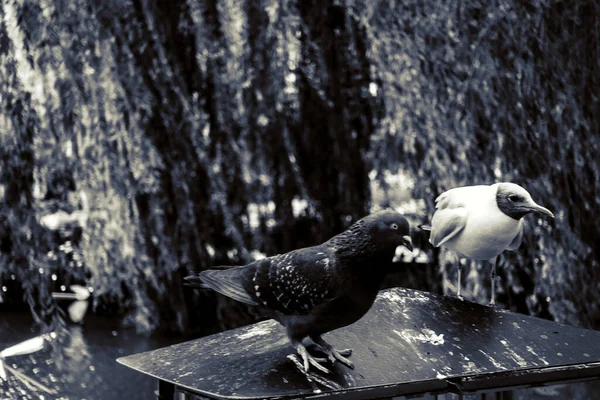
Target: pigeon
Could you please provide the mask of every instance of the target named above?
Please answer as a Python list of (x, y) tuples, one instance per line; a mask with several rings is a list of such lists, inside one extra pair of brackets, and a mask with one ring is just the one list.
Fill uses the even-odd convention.
[[(444, 192), (436, 198), (436, 209), (430, 225), (421, 225), (422, 230), (430, 230), (430, 243), (435, 247), (443, 246), (468, 258), (491, 262), (491, 296), (490, 305), (495, 305), (495, 288), (497, 256), (505, 250), (516, 250), (521, 243), (523, 235), (523, 217), (533, 211), (555, 218), (552, 212), (534, 202), (530, 194), (521, 186), (508, 182), (501, 182), (489, 186), (485, 185), (458, 187)], [(458, 267), (457, 296), (462, 299), (460, 292), (461, 278), (461, 265)]]
[[(303, 369), (307, 372), (310, 365), (325, 373), (331, 372), (318, 362), (328, 360), (334, 364), (336, 360), (353, 369), (353, 363), (347, 358), (353, 350), (337, 350), (321, 337), (325, 333), (351, 324), (360, 319), (372, 306), (386, 273), (390, 271), (397, 246), (403, 246), (412, 251), (409, 222), (403, 215), (391, 210), (384, 210), (367, 216), (357, 221), (346, 230), (319, 245), (304, 248), (254, 261), (244, 266), (216, 267), (185, 278), (188, 284), (197, 287), (206, 287), (245, 304), (257, 306), (262, 313), (276, 320), (286, 328), (287, 335), (302, 360)], [(310, 355), (302, 341), (309, 337), (317, 346), (320, 351), (327, 355), (327, 359), (319, 359)]]

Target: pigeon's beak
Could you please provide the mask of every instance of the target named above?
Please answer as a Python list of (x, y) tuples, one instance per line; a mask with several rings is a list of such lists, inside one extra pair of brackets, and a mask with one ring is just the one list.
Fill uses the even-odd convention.
[(554, 218), (555, 217), (553, 213), (549, 210), (546, 208), (535, 203), (533, 203), (530, 207), (531, 210), (548, 216), (552, 218)]
[(412, 240), (410, 236), (406, 235), (402, 237), (401, 245), (407, 248), (408, 249), (412, 252), (413, 250)]

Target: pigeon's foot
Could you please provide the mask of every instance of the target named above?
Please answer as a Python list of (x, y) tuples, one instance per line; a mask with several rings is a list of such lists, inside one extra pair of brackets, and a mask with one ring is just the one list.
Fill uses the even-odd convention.
[(458, 299), (462, 301), (464, 301), (464, 297), (462, 295), (458, 294), (457, 296), (457, 300)]
[(318, 360), (309, 354), (306, 348), (302, 343), (298, 343), (296, 346), (297, 351), (301, 358), (303, 362), (304, 372), (308, 372), (310, 364), (311, 365), (322, 372), (329, 374), (332, 373), (328, 369), (319, 364)]
[(342, 363), (348, 367), (354, 370), (354, 364), (349, 360), (345, 357), (349, 357), (352, 353), (352, 349), (337, 350), (332, 346), (326, 342), (320, 336), (312, 339), (319, 346), (319, 350), (326, 354), (328, 359), (332, 364), (338, 361)]

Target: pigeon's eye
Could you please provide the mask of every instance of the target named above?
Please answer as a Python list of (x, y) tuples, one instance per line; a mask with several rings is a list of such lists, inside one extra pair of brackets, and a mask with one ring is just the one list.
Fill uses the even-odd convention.
[(391, 229), (396, 230), (398, 229), (398, 225), (396, 223), (392, 223), (390, 226)]
[(508, 196), (508, 200), (512, 202), (515, 202), (519, 200), (519, 196), (515, 195), (516, 194), (512, 194)]

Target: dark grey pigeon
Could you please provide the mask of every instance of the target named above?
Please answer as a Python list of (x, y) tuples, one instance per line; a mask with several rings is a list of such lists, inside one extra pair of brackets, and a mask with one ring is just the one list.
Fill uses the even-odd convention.
[(299, 249), (253, 262), (245, 266), (211, 269), (186, 277), (186, 281), (193, 286), (207, 287), (236, 300), (251, 305), (256, 305), (260, 310), (278, 321), (286, 328), (288, 336), (303, 361), (304, 368), (307, 372), (310, 364), (324, 372), (330, 372), (307, 352), (301, 340), (310, 337), (331, 362), (339, 361), (353, 369), (353, 363), (346, 358), (352, 350), (337, 351), (321, 337), (325, 333), (351, 324), (360, 319), (372, 306), (384, 277), (389, 270), (397, 247), (401, 245), (412, 250), (409, 223), (403, 215), (388, 209), (372, 214), (357, 221), (350, 228), (320, 245)]

